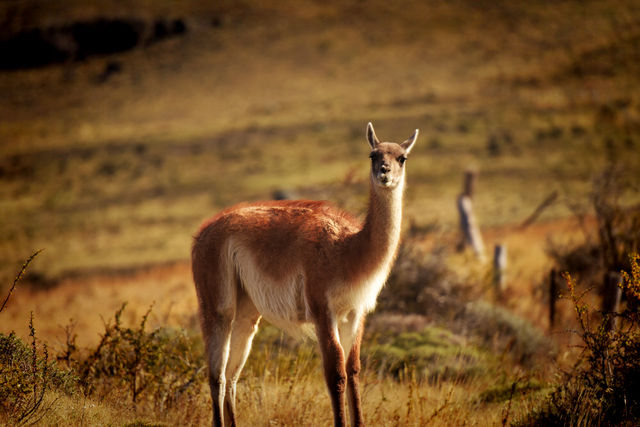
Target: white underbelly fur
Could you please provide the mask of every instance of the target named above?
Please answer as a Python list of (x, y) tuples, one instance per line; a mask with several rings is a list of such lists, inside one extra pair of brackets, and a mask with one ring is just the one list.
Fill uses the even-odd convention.
[[(251, 251), (231, 240), (228, 244), (228, 259), (232, 264), (240, 279), (241, 284), (262, 316), (271, 323), (279, 327), (289, 334), (295, 337), (315, 337), (315, 332), (309, 309), (304, 296), (305, 277), (301, 266), (293, 265), (280, 280), (275, 281), (261, 271), (254, 259)], [(359, 315), (372, 311), (375, 307), (377, 297), (389, 272), (389, 267), (380, 269), (367, 277), (357, 284), (335, 283), (329, 287), (328, 297), (330, 309), (339, 323), (345, 321), (347, 316), (353, 311)]]
[(240, 245), (229, 242), (229, 254), (237, 272), (243, 287), (262, 316), (268, 321), (284, 330), (294, 337), (315, 337), (314, 327), (310, 322), (309, 310), (306, 305), (303, 293), (304, 285), (304, 277), (299, 267), (293, 265), (282, 279), (275, 281), (260, 270), (250, 251)]

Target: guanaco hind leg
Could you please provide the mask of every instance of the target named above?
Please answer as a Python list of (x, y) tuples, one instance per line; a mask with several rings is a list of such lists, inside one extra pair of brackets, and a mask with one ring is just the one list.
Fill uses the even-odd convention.
[(203, 325), (207, 338), (206, 342), (209, 372), (209, 383), (211, 391), (213, 411), (213, 425), (223, 427), (224, 404), (226, 385), (226, 377), (225, 373), (230, 351), (231, 333), (233, 317), (226, 315), (214, 315), (209, 317), (213, 325), (208, 327)]
[(261, 317), (254, 304), (244, 292), (239, 292), (237, 305), (236, 314), (232, 327), (229, 356), (226, 368), (226, 386), (224, 416), (226, 426), (236, 426), (236, 421), (235, 401), (236, 395), (236, 385), (250, 351), (253, 338), (258, 329), (258, 325)]
[[(209, 383), (211, 391), (213, 419), (211, 423), (215, 426), (224, 426), (224, 415), (225, 397), (227, 386), (227, 367), (231, 351), (232, 331), (237, 308), (238, 284), (237, 277), (229, 265), (221, 263), (208, 270), (200, 263), (194, 262), (194, 277), (199, 298), (202, 330), (205, 343), (206, 354), (209, 371)], [(198, 257), (194, 257), (194, 261), (199, 261)]]

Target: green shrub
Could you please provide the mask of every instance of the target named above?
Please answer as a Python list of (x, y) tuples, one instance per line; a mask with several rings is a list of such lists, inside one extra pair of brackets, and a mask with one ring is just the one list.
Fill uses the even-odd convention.
[(530, 364), (540, 355), (544, 356), (553, 354), (555, 350), (552, 344), (539, 329), (535, 328), (530, 322), (495, 304), (472, 298), (471, 285), (465, 284), (462, 278), (448, 266), (446, 248), (440, 247), (427, 254), (419, 245), (405, 243), (400, 249), (398, 259), (390, 276), (388, 285), (383, 289), (378, 300), (378, 311), (419, 314), (438, 324), (443, 324), (454, 333), (467, 338), (475, 344), (485, 349), (502, 353), (517, 363)]
[(530, 365), (540, 356), (546, 356), (553, 355), (556, 351), (553, 344), (539, 329), (535, 327), (527, 320), (514, 314), (505, 308), (483, 301), (474, 301), (466, 304), (455, 320), (452, 330), (469, 335), (479, 346), (502, 352), (518, 364)]
[(464, 339), (453, 335), (450, 331), (435, 327), (425, 327), (422, 331), (380, 334), (375, 338), (375, 342), (368, 344), (363, 350), (363, 362), (366, 368), (375, 372), (380, 376), (390, 376), (401, 380), (407, 368), (414, 370), (418, 379), (432, 381), (444, 380), (463, 381), (471, 379), (491, 368), (493, 360), (488, 354), (473, 346), (466, 343)]
[(46, 412), (48, 408), (42, 405), (46, 393), (50, 390), (54, 390), (73, 395), (77, 386), (77, 379), (72, 372), (58, 367), (56, 361), (50, 361), (48, 349), (44, 344), (40, 356), (37, 344), (35, 327), (33, 325), (33, 316), (32, 314), (29, 325), (31, 344), (27, 345), (12, 332), (8, 335), (0, 334), (0, 420), (5, 420), (11, 424), (32, 424), (38, 421)]

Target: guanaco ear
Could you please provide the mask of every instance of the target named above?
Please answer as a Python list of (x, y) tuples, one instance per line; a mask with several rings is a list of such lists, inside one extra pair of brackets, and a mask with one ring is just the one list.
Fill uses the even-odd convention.
[(372, 149), (375, 149), (378, 144), (380, 144), (380, 143), (374, 131), (373, 125), (370, 121), (367, 126), (367, 130), (366, 135), (367, 133), (367, 139)]
[(404, 149), (405, 150), (405, 154), (409, 154), (415, 142), (416, 142), (419, 131), (420, 130), (416, 129), (413, 135), (409, 138), (400, 144)]

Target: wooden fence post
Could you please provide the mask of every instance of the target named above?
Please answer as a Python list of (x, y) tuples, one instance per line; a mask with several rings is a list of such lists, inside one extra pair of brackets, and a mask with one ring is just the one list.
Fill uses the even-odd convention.
[(496, 244), (494, 248), (493, 269), (493, 282), (495, 290), (497, 295), (501, 295), (505, 288), (505, 273), (507, 266), (507, 246), (504, 244)]
[(460, 217), (460, 225), (463, 236), (462, 240), (459, 246), (460, 251), (466, 246), (471, 246), (477, 258), (483, 261), (485, 256), (484, 251), (484, 245), (477, 222), (473, 213), (472, 198), (474, 190), (476, 177), (476, 173), (470, 170), (465, 172), (463, 186), (463, 192), (458, 196), (457, 205)]
[(618, 285), (621, 281), (621, 277), (619, 273), (612, 271), (610, 271), (605, 274), (603, 286), (603, 290), (601, 310), (604, 314), (608, 313), (610, 317), (609, 317), (606, 330), (611, 331), (615, 329), (617, 325), (617, 319), (616, 315), (619, 311), (619, 306), (621, 301), (622, 289)]
[(473, 198), (474, 191), (475, 187), (476, 176), (476, 172), (472, 170), (467, 170), (464, 175), (463, 190), (463, 194), (469, 197), (469, 198)]

